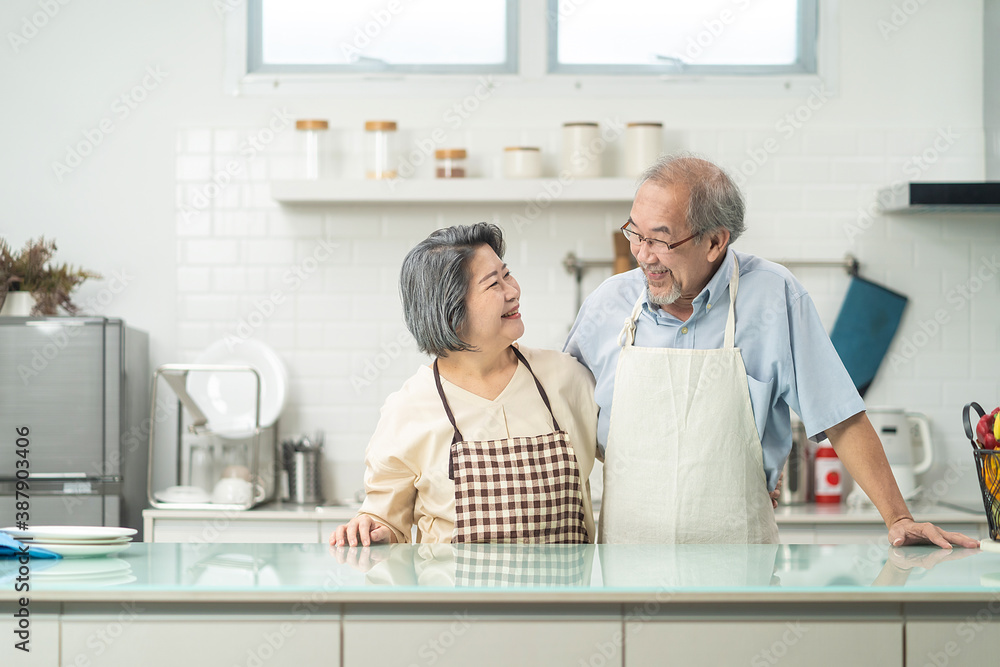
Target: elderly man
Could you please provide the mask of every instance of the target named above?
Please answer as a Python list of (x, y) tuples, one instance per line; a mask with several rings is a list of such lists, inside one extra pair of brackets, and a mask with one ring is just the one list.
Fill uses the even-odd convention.
[(784, 267), (730, 248), (744, 230), (744, 202), (740, 191), (720, 167), (693, 156), (664, 157), (643, 175), (628, 221), (622, 228), (640, 268), (606, 280), (584, 303), (564, 348), (589, 368), (596, 378), (595, 398), (599, 406), (598, 442), (606, 449), (600, 542), (774, 543), (778, 537), (770, 497), (791, 447), (790, 408), (800, 416), (813, 440), (828, 437), (845, 466), (882, 514), (891, 545), (926, 543), (977, 547), (976, 540), (913, 520), (897, 487), (878, 437), (865, 414), (865, 407), (828, 336), (806, 291)]

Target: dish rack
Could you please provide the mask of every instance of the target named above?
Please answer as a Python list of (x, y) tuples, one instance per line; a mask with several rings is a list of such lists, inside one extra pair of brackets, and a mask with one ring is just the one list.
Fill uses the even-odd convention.
[[(154, 508), (165, 509), (246, 510), (275, 499), (276, 483), (275, 435), (277, 431), (276, 424), (261, 428), (261, 378), (256, 368), (248, 365), (166, 364), (155, 370), (152, 381), (149, 439), (149, 460), (147, 470), (148, 503)], [(158, 408), (165, 399), (158, 396), (162, 379), (172, 391), (179, 405), (176, 429), (176, 465), (172, 476), (181, 487), (191, 480), (185, 478), (184, 469), (190, 455), (191, 439), (185, 440), (185, 433), (210, 444), (214, 449), (222, 439), (229, 438), (231, 442), (246, 443), (250, 483), (254, 489), (260, 488), (261, 493), (251, 492), (246, 503), (195, 501), (168, 502), (159, 497), (154, 481), (158, 476), (155, 468), (157, 440), (163, 440), (163, 434), (159, 432), (167, 426), (157, 414)], [(255, 400), (254, 421), (251, 428), (234, 438), (233, 434), (217, 433), (201, 408), (187, 390), (187, 379), (193, 373), (250, 373), (253, 379)], [(216, 454), (212, 461), (218, 461), (222, 458)], [(213, 471), (214, 480), (221, 476)]]

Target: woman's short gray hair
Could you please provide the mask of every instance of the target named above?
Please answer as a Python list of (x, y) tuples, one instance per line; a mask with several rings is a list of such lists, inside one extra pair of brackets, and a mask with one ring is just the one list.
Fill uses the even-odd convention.
[(701, 235), (723, 228), (730, 232), (730, 245), (745, 231), (745, 202), (741, 191), (724, 169), (709, 161), (691, 154), (686, 153), (663, 156), (640, 176), (639, 186), (648, 181), (665, 186), (684, 185), (689, 194), (686, 216), (692, 233)]
[(460, 225), (437, 230), (412, 249), (403, 261), (400, 278), (400, 292), (406, 325), (421, 351), (436, 357), (446, 357), (451, 351), (467, 351), (476, 349), (461, 339), (457, 332), (463, 327), (467, 318), (466, 299), (470, 277), (469, 263), (476, 250), (485, 244), (491, 247), (498, 257), (504, 258), (505, 246), (501, 229), (493, 224), (481, 222), (471, 225)]

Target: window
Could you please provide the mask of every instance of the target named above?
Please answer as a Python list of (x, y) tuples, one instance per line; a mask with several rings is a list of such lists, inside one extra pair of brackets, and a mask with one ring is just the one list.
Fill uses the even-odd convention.
[(399, 73), (454, 74), (517, 73), (517, 0), (355, 0), (351, 2), (331, 2), (319, 0), (252, 0), (249, 5), (248, 73)]
[(548, 0), (549, 22), (549, 72), (572, 74), (668, 74), (675, 75), (812, 73), (816, 71), (816, 0), (638, 0), (589, 0), (575, 3), (571, 0)]
[(627, 97), (700, 94), (713, 87), (732, 95), (757, 94), (785, 95), (806, 92), (820, 81), (835, 91), (837, 86), (837, 3), (812, 0), (492, 0), (357, 0), (347, 3), (324, 0), (223, 0), (227, 51), (225, 83), (232, 94), (324, 94), (347, 97), (362, 96), (462, 97), (485, 78), (491, 89), (502, 84), (502, 95), (532, 97), (560, 95)]

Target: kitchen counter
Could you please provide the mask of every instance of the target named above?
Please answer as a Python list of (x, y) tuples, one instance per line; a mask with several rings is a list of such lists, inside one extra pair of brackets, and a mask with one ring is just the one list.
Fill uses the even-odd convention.
[[(768, 602), (880, 600), (909, 601), (962, 601), (1000, 595), (1000, 554), (968, 549), (943, 550), (927, 547), (869, 549), (868, 545), (596, 545), (575, 546), (497, 545), (396, 545), (350, 549), (311, 544), (162, 544), (132, 543), (125, 552), (106, 558), (32, 559), (32, 601), (117, 601), (294, 602), (324, 586), (329, 602), (358, 603), (377, 601), (503, 601), (641, 602), (669, 588), (673, 602), (715, 600)], [(18, 567), (14, 559), (1, 559), (0, 582), (9, 580)], [(0, 601), (18, 597), (10, 585), (0, 587)], [(122, 569), (113, 580), (103, 580), (111, 561)]]
[[(845, 504), (822, 504), (810, 503), (802, 505), (779, 505), (775, 510), (776, 521), (779, 525), (812, 524), (876, 524), (884, 526), (883, 519), (873, 505), (851, 507)], [(910, 509), (916, 521), (940, 524), (969, 523), (986, 523), (985, 511), (981, 503), (979, 507), (970, 506), (931, 504), (927, 505), (911, 504)]]
[[(245, 655), (263, 647), (276, 658), (261, 664), (316, 664), (316, 655), (326, 656), (325, 664), (372, 664), (399, 664), (493, 664), (641, 665), (668, 654), (682, 664), (774, 664), (761, 655), (799, 657), (784, 664), (923, 664), (927, 656), (943, 650), (950, 666), (993, 664), (1000, 649), (1000, 554), (977, 550), (855, 545), (666, 545), (508, 546), (396, 545), (364, 549), (334, 549), (318, 544), (134, 544), (116, 557), (30, 562), (32, 641), (39, 649), (27, 664), (55, 667), (85, 656), (88, 665), (250, 664)], [(17, 609), (16, 561), (4, 560), (0, 570), (0, 617), (10, 620)], [(53, 646), (60, 655), (49, 661), (44, 652)], [(103, 632), (114, 642), (96, 642)]]
[[(326, 542), (333, 529), (355, 516), (360, 505), (303, 506), (279, 502), (266, 504), (249, 511), (220, 510), (144, 509), (144, 540), (148, 542), (262, 542), (281, 543)], [(854, 543), (885, 542), (886, 531), (880, 516), (874, 507), (852, 508), (845, 505), (809, 505), (779, 506), (775, 511), (781, 543)], [(988, 537), (986, 516), (982, 508), (915, 504), (911, 509), (917, 521), (930, 521), (946, 529), (961, 532), (977, 539)]]

